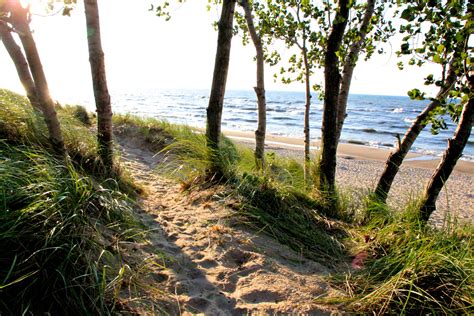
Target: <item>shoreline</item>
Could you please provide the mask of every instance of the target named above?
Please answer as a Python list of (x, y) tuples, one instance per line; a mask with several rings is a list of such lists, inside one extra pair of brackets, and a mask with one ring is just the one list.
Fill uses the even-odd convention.
[[(385, 163), (391, 151), (390, 149), (377, 148), (364, 145), (345, 143), (340, 143), (338, 147), (338, 158), (375, 161)], [(272, 150), (285, 149), (293, 151), (304, 151), (304, 146), (303, 139), (266, 134), (266, 150)], [(402, 166), (425, 169), (435, 170), (441, 158), (441, 157), (423, 155), (416, 153), (409, 153), (403, 162)], [(253, 132), (243, 132), (227, 130), (223, 130), (224, 135), (239, 142), (248, 143), (255, 143)], [(458, 160), (456, 165), (454, 171), (470, 176), (474, 176), (474, 161)], [(311, 149), (316, 151), (319, 147), (320, 141), (313, 141), (311, 144)]]
[[(336, 180), (337, 184), (344, 194), (348, 194), (355, 203), (360, 205), (366, 193), (375, 187), (383, 169), (390, 150), (359, 145), (342, 143), (338, 148), (338, 157), (336, 173)], [(455, 218), (468, 223), (474, 223), (474, 162), (460, 160), (440, 193), (436, 205), (436, 210), (430, 218), (430, 223), (437, 227), (444, 226)], [(403, 163), (393, 182), (387, 201), (388, 205), (394, 210), (401, 211), (421, 197), (424, 189), (439, 161), (440, 157), (428, 157), (414, 153), (409, 153)], [(303, 140), (272, 135), (266, 135), (266, 150), (275, 152), (280, 155), (299, 160), (303, 160)], [(253, 147), (255, 143), (253, 133), (247, 132), (223, 131), (225, 135), (240, 144)], [(319, 142), (313, 142), (312, 146), (316, 148)]]

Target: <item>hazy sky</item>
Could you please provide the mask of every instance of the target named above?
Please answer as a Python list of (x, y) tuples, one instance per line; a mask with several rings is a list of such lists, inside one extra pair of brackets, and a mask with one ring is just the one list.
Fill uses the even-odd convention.
[[(167, 89), (172, 88), (209, 89), (211, 85), (217, 38), (217, 34), (211, 23), (219, 18), (219, 13), (216, 8), (207, 13), (206, 7), (207, 1), (190, 1), (174, 10), (172, 19), (166, 22), (149, 11), (151, 0), (99, 0), (103, 46), (105, 55), (110, 91), (121, 91), (145, 88)], [(81, 96), (90, 96), (92, 92), (87, 47), (83, 7), (80, 3), (70, 17), (64, 17), (59, 14), (49, 17), (34, 15), (32, 26), (53, 98), (65, 101)], [(351, 93), (390, 95), (406, 95), (406, 91), (415, 87), (423, 88), (423, 78), (429, 73), (428, 69), (413, 68), (406, 71), (399, 71), (396, 66), (397, 60), (395, 53), (399, 46), (396, 42), (392, 41), (392, 48), (388, 47), (386, 55), (374, 57), (367, 62), (360, 61), (355, 71)], [(231, 61), (228, 80), (228, 89), (252, 89), (255, 81), (254, 48), (250, 45), (244, 48), (239, 37), (233, 39)], [(21, 91), (21, 87), (11, 61), (1, 45), (0, 50), (0, 86)], [(278, 72), (279, 68), (268, 68), (266, 76), (267, 90), (280, 90), (303, 91), (303, 85), (299, 84), (284, 85), (273, 80), (273, 73)], [(317, 73), (312, 78), (313, 83), (322, 83), (322, 75)], [(41, 0), (29, 0), (36, 3)], [(286, 50), (278, 46), (281, 52)]]

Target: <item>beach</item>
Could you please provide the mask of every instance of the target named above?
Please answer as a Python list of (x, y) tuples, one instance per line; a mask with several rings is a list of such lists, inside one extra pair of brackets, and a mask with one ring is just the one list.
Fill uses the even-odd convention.
[[(351, 195), (358, 200), (370, 189), (374, 188), (385, 165), (390, 150), (353, 144), (341, 143), (338, 148), (338, 154), (336, 179), (339, 189), (343, 192)], [(474, 161), (459, 160), (454, 170), (440, 194), (437, 203), (437, 209), (430, 220), (435, 226), (442, 226), (446, 218), (457, 217), (460, 221), (474, 223)], [(409, 202), (421, 195), (426, 184), (439, 162), (439, 157), (429, 156), (423, 156), (419, 154), (409, 153), (394, 181), (388, 199), (388, 203), (393, 209), (400, 210)], [(266, 140), (266, 152), (274, 152), (282, 156), (302, 160), (303, 154), (303, 140), (295, 138), (267, 135)], [(224, 131), (224, 134), (238, 143), (252, 146), (254, 142), (253, 134), (248, 132)], [(319, 143), (314, 141), (311, 145), (313, 149), (313, 153), (318, 149)]]

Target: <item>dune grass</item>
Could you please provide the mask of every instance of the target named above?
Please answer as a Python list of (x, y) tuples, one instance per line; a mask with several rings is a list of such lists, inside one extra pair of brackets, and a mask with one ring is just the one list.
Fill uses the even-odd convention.
[(66, 315), (110, 314), (116, 310), (121, 281), (125, 276), (126, 267), (118, 260), (111, 260), (120, 255), (109, 247), (109, 236), (115, 236), (121, 240), (131, 240), (142, 234), (142, 228), (132, 215), (133, 201), (124, 194), (132, 192), (135, 185), (118, 173), (111, 175), (103, 174), (97, 158), (94, 131), (89, 130), (85, 117), (76, 114), (84, 111), (77, 107), (58, 108), (66, 145), (70, 159), (66, 161), (50, 154), (46, 131), (41, 115), (35, 112), (25, 98), (5, 90), (0, 91), (0, 313), (17, 315), (46, 313)]
[(419, 220), (417, 201), (412, 201), (403, 213), (393, 213), (384, 205), (379, 205), (372, 200), (367, 206), (370, 215), (364, 225), (357, 227), (357, 233), (362, 241), (358, 249), (358, 254), (367, 257), (361, 269), (351, 273), (339, 275), (337, 283), (350, 298), (342, 300), (336, 300), (336, 302), (346, 301), (344, 308), (356, 313), (379, 314), (393, 313), (410, 315), (443, 314), (472, 314), (474, 310), (474, 258), (473, 225), (454, 223), (441, 228), (434, 228)]
[(97, 236), (101, 233), (96, 229), (99, 225), (120, 230), (128, 229), (132, 226), (131, 203), (117, 190), (110, 189), (111, 185), (103, 185), (96, 183), (71, 165), (66, 165), (43, 150), (20, 146), (12, 147), (2, 143), (0, 147), (0, 206), (0, 274), (2, 278), (0, 286), (1, 298), (1, 310), (17, 313), (69, 312), (100, 313), (108, 310), (111, 304), (109, 295), (108, 282), (111, 278), (104, 269), (99, 259), (106, 245), (98, 243)]

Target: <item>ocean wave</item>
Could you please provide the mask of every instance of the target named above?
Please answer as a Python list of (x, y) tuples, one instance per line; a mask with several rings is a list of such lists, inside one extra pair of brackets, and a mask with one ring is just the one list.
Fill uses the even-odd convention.
[(412, 124), (410, 123), (412, 123), (416, 120), (414, 119), (408, 118), (404, 118), (404, 122)]
[(347, 143), (351, 144), (360, 145), (369, 145), (369, 143), (367, 142), (362, 141), (358, 140), (347, 140)]
[(281, 121), (287, 121), (289, 120), (294, 121), (300, 121), (299, 118), (288, 116), (272, 116), (274, 117), (269, 117), (270, 120)]
[(395, 108), (390, 112), (395, 113), (402, 113), (404, 112), (404, 108)]
[(226, 120), (236, 122), (253, 123), (257, 123), (257, 119), (249, 118), (229, 118)]
[(378, 133), (378, 131), (372, 128), (363, 128), (365, 129), (361, 129), (361, 131), (368, 133)]
[(267, 108), (267, 112), (274, 112), (283, 113), (288, 111), (288, 109), (284, 108)]

